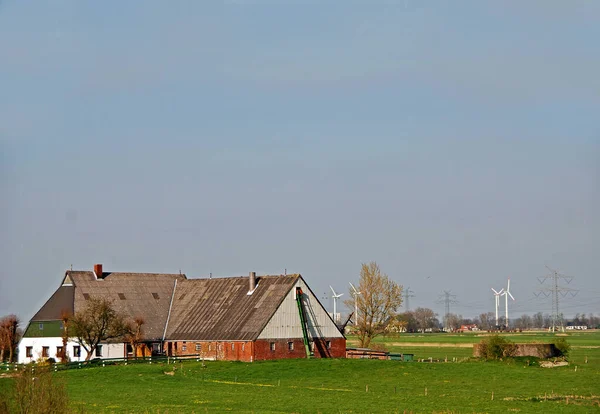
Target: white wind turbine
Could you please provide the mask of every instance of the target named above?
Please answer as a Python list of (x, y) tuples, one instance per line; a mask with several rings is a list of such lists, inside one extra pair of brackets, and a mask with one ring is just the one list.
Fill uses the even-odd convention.
[(508, 296), (510, 296), (514, 302), (516, 300), (510, 292), (510, 278), (508, 278), (508, 281), (506, 290), (501, 294), (505, 296), (505, 323), (507, 328), (509, 324), (508, 313)]
[(496, 289), (491, 288), (491, 289), (494, 293), (495, 299), (495, 325), (498, 326), (499, 324), (499, 319), (498, 321), (499, 315), (498, 315), (500, 296), (503, 294), (504, 290), (503, 288), (498, 291), (494, 290)]
[(350, 282), (349, 283), (353, 291), (354, 300), (355, 304), (355, 311), (354, 315), (355, 325), (358, 325), (358, 302), (357, 297), (363, 293), (361, 292), (359, 292), (354, 285)]
[(343, 293), (337, 294), (336, 293), (332, 287), (331, 285), (330, 288), (333, 294), (332, 296), (333, 300), (333, 319), (336, 324), (338, 322), (337, 317), (337, 299), (343, 295)]

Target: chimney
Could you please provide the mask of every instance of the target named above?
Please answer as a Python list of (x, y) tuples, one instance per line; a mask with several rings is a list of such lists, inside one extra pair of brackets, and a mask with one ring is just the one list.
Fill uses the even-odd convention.
[(102, 264), (95, 264), (94, 267), (94, 272), (97, 279), (102, 279), (103, 277), (103, 268)]
[(256, 287), (256, 273), (254, 272), (250, 272), (249, 275), (249, 291), (252, 292)]

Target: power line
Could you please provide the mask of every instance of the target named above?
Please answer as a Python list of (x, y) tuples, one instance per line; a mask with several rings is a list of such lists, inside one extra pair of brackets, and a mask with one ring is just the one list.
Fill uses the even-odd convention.
[(542, 295), (545, 297), (551, 296), (552, 300), (552, 325), (551, 329), (553, 333), (556, 329), (560, 327), (563, 332), (564, 330), (563, 317), (559, 310), (559, 297), (565, 297), (569, 294), (573, 298), (578, 292), (577, 290), (559, 285), (559, 282), (562, 278), (568, 285), (573, 279), (573, 277), (564, 275), (546, 266), (546, 267), (552, 274), (537, 278), (542, 286), (547, 280), (551, 280), (551, 287), (541, 287), (536, 294), (536, 296)]
[(410, 297), (415, 297), (415, 295), (413, 295), (414, 291), (410, 290), (410, 287), (407, 287), (404, 292), (404, 296), (406, 312), (410, 311), (409, 300)]

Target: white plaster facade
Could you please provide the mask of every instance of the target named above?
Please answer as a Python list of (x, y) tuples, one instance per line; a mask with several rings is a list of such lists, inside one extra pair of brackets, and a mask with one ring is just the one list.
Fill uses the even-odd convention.
[[(58, 363), (57, 348), (62, 346), (62, 338), (58, 337), (24, 337), (19, 344), (18, 349), (18, 362), (25, 364), (41, 360), (43, 352), (43, 347), (48, 347), (48, 358), (54, 358)], [(101, 356), (92, 355), (92, 358), (100, 358), (104, 359), (111, 358), (124, 358), (126, 347), (124, 343), (111, 343), (109, 344), (102, 344)], [(74, 357), (74, 347), (79, 346), (77, 342), (70, 340), (67, 344), (67, 353), (71, 361), (85, 361), (87, 354), (86, 350), (80, 346), (80, 357)], [(27, 357), (27, 348), (31, 346), (31, 357)]]

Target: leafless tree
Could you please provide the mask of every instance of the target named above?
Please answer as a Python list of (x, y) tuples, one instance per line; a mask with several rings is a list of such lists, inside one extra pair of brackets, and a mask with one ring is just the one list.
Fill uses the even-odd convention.
[(386, 274), (382, 273), (376, 261), (362, 264), (360, 274), (358, 289), (361, 293), (360, 295), (353, 295), (351, 299), (346, 300), (345, 304), (353, 310), (355, 307), (355, 300), (358, 310), (358, 324), (357, 328), (360, 345), (362, 347), (368, 347), (372, 339), (385, 332), (386, 325), (396, 314), (397, 309), (402, 305), (402, 286), (391, 280)]
[(63, 363), (64, 363), (69, 361), (67, 350), (67, 345), (69, 337), (69, 323), (72, 316), (71, 312), (67, 310), (63, 310), (61, 313), (62, 333), (62, 350), (60, 355), (58, 355)]
[(436, 315), (432, 309), (426, 308), (422, 308), (420, 307), (414, 310), (414, 316), (417, 322), (418, 327), (421, 332), (425, 332), (426, 329), (434, 328), (438, 322), (437, 321)]
[(0, 319), (0, 361), (4, 360), (6, 352), (8, 352), (8, 361), (12, 363), (19, 338), (19, 334), (18, 336), (20, 321), (16, 315), (9, 315)]
[(128, 327), (124, 317), (115, 311), (110, 300), (103, 298), (97, 298), (91, 297), (87, 302), (85, 308), (75, 314), (71, 319), (69, 325), (70, 330), (69, 335), (75, 337), (77, 342), (87, 351), (86, 361), (90, 359), (100, 343), (109, 340), (122, 338), (128, 333)]
[(133, 323), (129, 323), (127, 327), (127, 332), (125, 336), (125, 340), (131, 345), (133, 351), (133, 355), (137, 358), (137, 350), (139, 345), (142, 341), (143, 337), (142, 326), (145, 322), (144, 317), (139, 316), (133, 319)]

